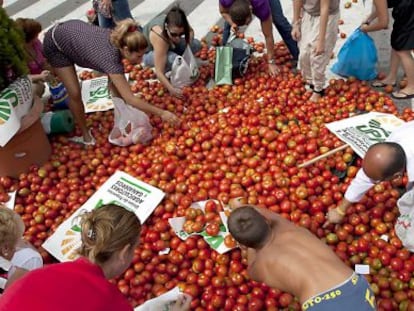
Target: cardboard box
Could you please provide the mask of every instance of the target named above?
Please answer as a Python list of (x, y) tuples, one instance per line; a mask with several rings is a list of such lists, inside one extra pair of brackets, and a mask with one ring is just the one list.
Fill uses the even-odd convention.
[(0, 147), (0, 176), (8, 176), (16, 178), (22, 173), (27, 172), (31, 165), (35, 164), (40, 166), (48, 160), (51, 153), (51, 146), (42, 126), (40, 119), (38, 118), (34, 123), (24, 130), (16, 134), (4, 147)]

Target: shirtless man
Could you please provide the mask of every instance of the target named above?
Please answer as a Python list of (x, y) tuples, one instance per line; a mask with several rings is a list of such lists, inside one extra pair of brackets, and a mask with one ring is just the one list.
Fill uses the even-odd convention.
[(232, 211), (228, 220), (229, 231), (236, 240), (243, 246), (248, 247), (247, 253), (248, 259), (248, 272), (251, 279), (259, 282), (263, 282), (269, 286), (291, 293), (299, 298), (303, 310), (320, 311), (350, 311), (369, 311), (376, 310), (375, 297), (368, 283), (364, 277), (353, 272), (346, 264), (341, 261), (329, 247), (306, 229), (297, 226), (273, 212), (248, 205), (244, 205)]

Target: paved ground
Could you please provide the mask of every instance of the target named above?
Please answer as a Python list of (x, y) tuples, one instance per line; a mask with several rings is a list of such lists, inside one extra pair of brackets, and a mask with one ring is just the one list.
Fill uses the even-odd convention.
[[(217, 0), (182, 0), (178, 1), (170, 0), (129, 0), (133, 16), (143, 25), (160, 13), (166, 11), (177, 2), (184, 9), (187, 14), (190, 23), (195, 31), (196, 37), (202, 37), (209, 36), (209, 30), (213, 24), (223, 25), (223, 21), (219, 13)], [(91, 6), (91, 0), (5, 0), (4, 3), (6, 10), (12, 18), (23, 17), (27, 17), (34, 18), (40, 21), (45, 29), (49, 28), (55, 20), (66, 20), (75, 18), (86, 20), (85, 13)], [(348, 1), (353, 3), (350, 9), (344, 9), (345, 0), (341, 4), (341, 17), (344, 22), (340, 27), (340, 31), (348, 35), (359, 26), (363, 18), (370, 10), (368, 2), (363, 6), (362, 0), (356, 0), (357, 4), (350, 0)], [(383, 72), (388, 66), (388, 56), (390, 52), (389, 38), (390, 30), (374, 33), (373, 35), (379, 54), (379, 62), (380, 68)], [(263, 41), (263, 37), (258, 20), (254, 19), (245, 32), (247, 36), (253, 36), (256, 40)], [(282, 4), (285, 14), (290, 21), (292, 17), (292, 0), (280, 0)], [(401, 109), (408, 107), (413, 108), (414, 101), (400, 101), (395, 104)], [(329, 69), (336, 60), (334, 57), (327, 69), (327, 77), (331, 78), (336, 76)], [(346, 40), (339, 38), (335, 50), (335, 55)], [(278, 33), (274, 28), (275, 41), (281, 40)]]

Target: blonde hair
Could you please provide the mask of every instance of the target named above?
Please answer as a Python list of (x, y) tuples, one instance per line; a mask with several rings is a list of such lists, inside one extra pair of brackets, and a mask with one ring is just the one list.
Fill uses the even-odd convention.
[(121, 250), (127, 245), (133, 247), (136, 243), (140, 234), (141, 228), (140, 221), (134, 213), (120, 206), (113, 204), (107, 204), (88, 213), (81, 215), (81, 235), (82, 245), (78, 251), (80, 255), (86, 257), (92, 262), (101, 265), (110, 259), (114, 253)]
[(144, 50), (148, 47), (148, 43), (145, 37), (139, 29), (139, 25), (132, 19), (126, 19), (117, 23), (116, 27), (114, 29), (111, 34), (110, 39), (112, 44), (118, 48), (121, 49), (126, 46), (130, 52), (136, 52)]
[[(12, 210), (8, 208), (3, 205), (0, 205), (0, 253), (2, 249), (6, 247), (14, 250), (17, 243), (23, 233), (21, 226), (19, 222), (19, 215)], [(1, 255), (6, 255), (4, 254), (0, 254)]]

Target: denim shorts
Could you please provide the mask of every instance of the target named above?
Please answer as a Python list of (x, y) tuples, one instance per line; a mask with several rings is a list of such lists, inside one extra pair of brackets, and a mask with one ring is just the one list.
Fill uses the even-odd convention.
[(371, 311), (376, 310), (375, 296), (364, 276), (353, 273), (353, 275), (341, 284), (322, 293), (308, 299), (302, 305), (302, 310), (315, 311)]

